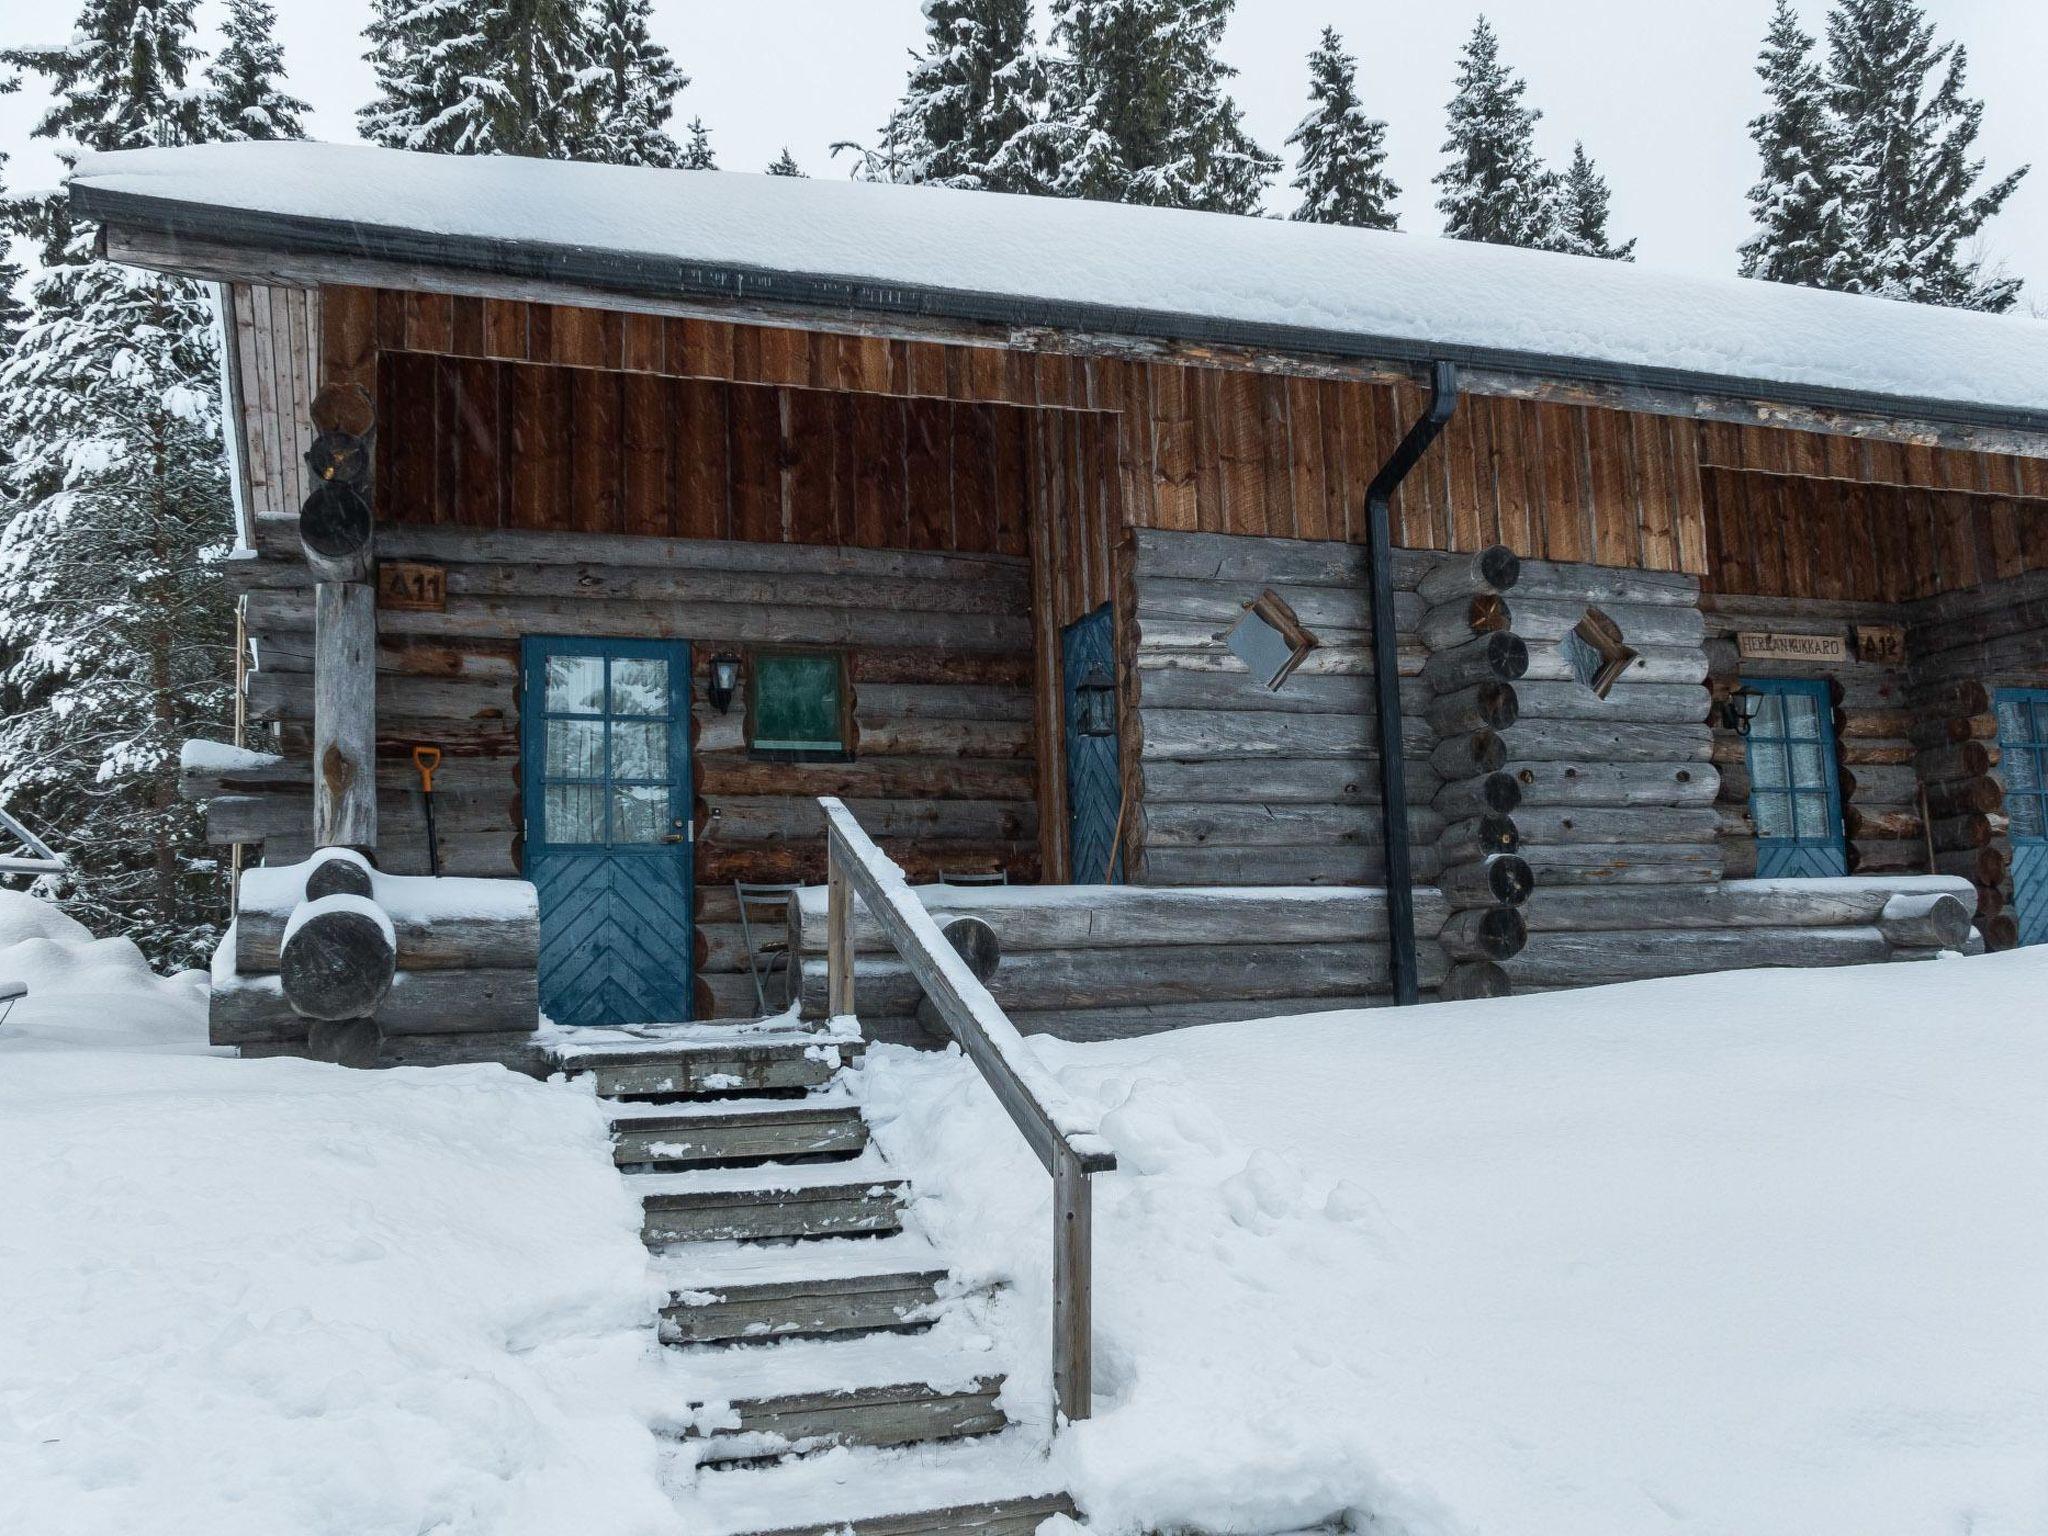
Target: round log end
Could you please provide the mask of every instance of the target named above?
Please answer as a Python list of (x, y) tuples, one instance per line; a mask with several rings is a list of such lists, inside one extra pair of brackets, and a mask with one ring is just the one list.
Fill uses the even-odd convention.
[(1506, 960), (1520, 953), (1528, 942), (1527, 922), (1521, 911), (1512, 906), (1485, 910), (1479, 921), (1479, 939), (1488, 958), (1497, 961)]
[(300, 515), (300, 539), (311, 555), (330, 562), (345, 562), (368, 552), (373, 534), (373, 518), (369, 501), (351, 485), (330, 480), (319, 483), (304, 501)]
[(943, 935), (964, 961), (976, 980), (986, 984), (998, 968), (1002, 953), (1000, 940), (994, 928), (981, 917), (961, 916), (947, 922), (942, 929)]
[(1486, 638), (1486, 653), (1488, 666), (1495, 676), (1505, 682), (1513, 682), (1525, 676), (1529, 665), (1529, 652), (1525, 641), (1508, 631), (1496, 631)]
[(370, 1018), (389, 992), (396, 974), (396, 941), (388, 919), (362, 896), (336, 895), (307, 903), (296, 911), (287, 929), (280, 956), (280, 979), (284, 996), (295, 1012), (309, 1019), (332, 1022)]
[(1497, 901), (1510, 906), (1519, 906), (1526, 902), (1535, 887), (1533, 871), (1530, 865), (1516, 853), (1494, 855), (1486, 861), (1487, 888)]
[(1483, 550), (1478, 558), (1479, 569), (1483, 577), (1496, 592), (1506, 592), (1518, 584), (1522, 563), (1513, 550), (1504, 545), (1495, 544)]
[(1489, 810), (1508, 816), (1519, 808), (1523, 800), (1522, 784), (1515, 776), (1504, 772), (1493, 772), (1486, 775), (1481, 783), (1480, 798)]
[(1471, 597), (1468, 609), (1468, 624), (1474, 634), (1484, 634), (1509, 630), (1511, 626), (1511, 612), (1506, 601), (1497, 594), (1482, 594)]
[(1493, 682), (1479, 685), (1478, 703), (1485, 725), (1496, 731), (1511, 728), (1519, 719), (1519, 700), (1515, 688), (1508, 682)]
[(1473, 961), (1459, 964), (1451, 968), (1439, 992), (1441, 1000), (1450, 1001), (1508, 997), (1512, 991), (1512, 983), (1506, 972), (1497, 964), (1489, 961)]
[(361, 489), (367, 486), (370, 478), (371, 459), (367, 439), (351, 433), (324, 430), (316, 436), (305, 454), (305, 461), (317, 481), (334, 482)]
[(373, 875), (367, 860), (352, 850), (338, 849), (322, 850), (305, 878), (304, 899), (310, 902), (336, 895), (347, 895), (367, 898), (373, 896)]
[(375, 423), (374, 404), (365, 388), (359, 383), (344, 382), (325, 385), (316, 394), (309, 408), (309, 415), (316, 428), (323, 432), (344, 433), (359, 437), (368, 435)]
[(1472, 760), (1479, 772), (1490, 774), (1497, 772), (1505, 765), (1507, 754), (1505, 740), (1496, 732), (1489, 729), (1473, 732), (1469, 739)]
[(1501, 813), (1489, 813), (1478, 819), (1478, 839), (1482, 848), (1498, 854), (1515, 854), (1521, 846), (1518, 826), (1511, 816)]

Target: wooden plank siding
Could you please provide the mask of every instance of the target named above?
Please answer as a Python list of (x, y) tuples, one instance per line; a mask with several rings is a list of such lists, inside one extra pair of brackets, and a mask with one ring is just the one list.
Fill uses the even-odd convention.
[[(1092, 562), (1125, 527), (1363, 541), (1365, 488), (1424, 405), (1420, 389), (1098, 357), (1071, 357), (505, 301), (330, 287), (322, 306), (332, 345), (349, 360), (336, 372), (376, 390), (386, 369), (403, 373), (407, 421), (425, 420), (426, 363), (390, 354), (533, 364), (625, 376), (618, 383), (587, 383), (545, 407), (624, 449), (627, 416), (653, 476), (646, 424), (662, 419), (689, 438), (693, 462), (706, 451), (705, 398), (692, 382), (781, 389), (771, 434), (766, 403), (724, 392), (746, 412), (739, 452), (777, 440), (776, 466), (741, 461), (740, 502), (719, 526), (736, 536), (808, 541), (782, 483), (830, 489), (830, 497), (805, 497), (807, 528), (851, 527), (859, 543), (902, 538), (913, 548), (969, 547), (987, 506), (1004, 515), (1003, 468), (1049, 452), (1107, 500), (1116, 526), (1075, 546), (1083, 592), (1108, 596), (1110, 571)], [(1657, 570), (1704, 571), (1706, 546), (1694, 424), (1576, 406), (1471, 396), (1393, 504), (1397, 544), (1468, 551), (1503, 542), (1529, 557), (1622, 562)], [(841, 461), (838, 443), (887, 440), (902, 432), (907, 522), (894, 521), (895, 473), (882, 462)], [(625, 497), (608, 475), (577, 481), (570, 466), (569, 506), (603, 522)], [(956, 409), (1021, 406), (1052, 440), (1021, 445), (1002, 435), (1003, 421)], [(441, 410), (468, 408), (468, 394), (449, 402), (445, 378), (472, 390), (473, 370), (433, 363)], [(712, 511), (678, 488), (666, 504), (702, 519)], [(1117, 425), (1078, 429), (1044, 415), (1099, 415)], [(852, 398), (829, 405), (798, 393), (824, 390)], [(935, 496), (940, 465), (948, 477), (943, 520)], [(534, 422), (546, 457), (554, 427)], [(950, 482), (957, 462), (970, 464), (964, 487)], [(632, 503), (647, 517), (654, 502), (644, 494)], [(677, 381), (661, 391), (635, 377)]]
[(1676, 423), (1698, 437), (1698, 460), (1703, 466), (1781, 476), (1794, 476), (1926, 490), (1970, 493), (2025, 499), (2048, 499), (2048, 460), (2009, 454), (1988, 454), (1876, 440), (1718, 422)]
[(1880, 603), (1906, 602), (2048, 569), (2048, 501), (1976, 492), (1937, 491), (1800, 476), (1706, 468), (1699, 477), (1706, 504), (1707, 589), (1727, 594)]

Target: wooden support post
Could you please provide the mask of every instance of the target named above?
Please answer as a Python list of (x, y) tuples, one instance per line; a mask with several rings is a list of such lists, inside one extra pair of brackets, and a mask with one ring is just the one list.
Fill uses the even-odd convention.
[(374, 588), (359, 583), (320, 583), (315, 592), (314, 753), (314, 846), (339, 846), (373, 853), (377, 842), (375, 663), (376, 637)]
[(827, 1010), (830, 1017), (851, 1017), (855, 1014), (854, 971), (855, 955), (852, 936), (852, 893), (837, 852), (828, 844), (828, 927), (827, 959), (828, 965)]
[(1070, 1422), (1087, 1419), (1092, 1413), (1092, 1197), (1090, 1176), (1072, 1151), (1062, 1144), (1054, 1153), (1054, 1383), (1056, 1412)]

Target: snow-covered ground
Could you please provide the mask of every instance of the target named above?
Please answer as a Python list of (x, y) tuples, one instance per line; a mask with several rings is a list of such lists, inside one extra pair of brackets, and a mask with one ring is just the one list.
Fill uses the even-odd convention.
[[(1525, 999), (1214, 1026), (1123, 1043), (1038, 1046), (1067, 1088), (1100, 1104), (1123, 1167), (1098, 1187), (1096, 1213), (1097, 1418), (1064, 1437), (1058, 1454), (1096, 1528), (1284, 1531), (1353, 1511), (1358, 1530), (1515, 1536), (1918, 1536), (2048, 1531), (2048, 1014), (2048, 952), (1916, 965), (1708, 976)], [(944, 1246), (1017, 1285), (1007, 1316), (1016, 1395), (1029, 1408), (1046, 1394), (1049, 1181), (961, 1058), (872, 1050), (864, 1088), (884, 1146), (918, 1172), (922, 1216)]]
[[(1030, 1046), (1068, 1091), (1099, 1107), (1122, 1166), (1097, 1189), (1098, 1417), (1063, 1436), (1054, 1455), (1098, 1530), (1120, 1536), (1176, 1526), (1261, 1534), (1340, 1519), (1386, 1536), (1910, 1536), (2048, 1532), (2048, 1136), (2048, 952), (1919, 965), (1702, 977), (1527, 999), (1225, 1025), (1114, 1044)], [(371, 1073), (209, 1052), (199, 978), (154, 979), (126, 940), (96, 941), (46, 905), (0, 892), (0, 974), (34, 989), (0, 1033), (0, 1532), (30, 1536), (560, 1536), (671, 1536), (692, 1526), (664, 1497), (649, 1423), (675, 1408), (676, 1375), (651, 1368), (654, 1303), (636, 1216), (587, 1093), (486, 1068)], [(922, 1191), (914, 1216), (968, 1277), (1012, 1282), (985, 1318), (1018, 1415), (1042, 1419), (1047, 1389), (1049, 1181), (961, 1058), (878, 1047), (858, 1083), (884, 1147)]]
[(296, 1060), (240, 1061), (206, 1048), (204, 978), (155, 979), (128, 940), (97, 940), (46, 903), (0, 891), (0, 979), (27, 981), (32, 993), (0, 1030), (0, 1532), (25, 1536), (482, 1536), (673, 1532), (674, 1512), (660, 1492), (645, 1395), (653, 1308), (635, 1204), (611, 1168), (605, 1123), (589, 1095), (486, 1067), (359, 1074)]

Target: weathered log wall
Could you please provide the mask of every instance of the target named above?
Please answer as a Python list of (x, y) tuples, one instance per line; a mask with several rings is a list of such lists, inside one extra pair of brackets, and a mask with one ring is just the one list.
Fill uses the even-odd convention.
[[(435, 802), (444, 871), (506, 878), (520, 873), (518, 638), (525, 633), (689, 639), (698, 675), (693, 719), (698, 891), (711, 904), (698, 945), (700, 1015), (755, 1005), (740, 953), (718, 940), (732, 881), (798, 882), (822, 877), (824, 853), (815, 796), (845, 796), (890, 855), (926, 878), (944, 871), (1003, 869), (1019, 880), (1038, 876), (1028, 564), (1019, 558), (393, 525), (384, 531), (383, 555), (444, 564), (449, 592), (443, 613), (380, 608), (377, 617), (379, 864), (397, 874), (425, 871), (424, 813), (409, 753), (422, 742), (444, 749)], [(267, 864), (304, 858), (311, 830), (311, 581), (286, 527), (259, 524), (259, 559), (234, 562), (260, 664), (247, 685), (250, 717), (273, 726), (286, 763), (224, 784), (209, 806), (209, 833), (216, 841), (263, 842)], [(746, 751), (744, 690), (723, 716), (706, 699), (703, 680), (712, 654), (764, 641), (845, 648), (857, 733), (852, 763), (756, 763)]]

